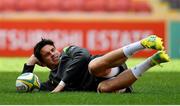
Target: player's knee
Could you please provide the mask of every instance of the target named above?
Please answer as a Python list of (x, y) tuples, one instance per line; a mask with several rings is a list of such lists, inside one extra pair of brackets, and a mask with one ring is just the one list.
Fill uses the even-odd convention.
[(95, 66), (93, 62), (91, 61), (88, 65), (88, 71), (89, 69), (90, 73), (93, 73), (93, 71), (95, 68)]
[(88, 68), (90, 72), (90, 73), (95, 74), (97, 69), (98, 69), (98, 65), (96, 61), (95, 62), (96, 59), (93, 60), (89, 62), (91, 63), (88, 64)]
[(106, 82), (103, 82), (99, 83), (97, 90), (97, 91), (102, 93), (105, 92), (114, 92), (112, 90), (112, 86)]
[(93, 60), (89, 63), (88, 68), (89, 72), (94, 75), (98, 77), (100, 77), (106, 75), (106, 71), (104, 71), (105, 69), (104, 64), (106, 63), (100, 62), (102, 63), (97, 63), (97, 62)]

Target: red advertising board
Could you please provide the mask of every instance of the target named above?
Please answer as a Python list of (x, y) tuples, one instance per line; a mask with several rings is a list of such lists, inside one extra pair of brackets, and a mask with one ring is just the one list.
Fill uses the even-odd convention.
[[(116, 21), (118, 22), (111, 21), (106, 22), (96, 21), (77, 21), (79, 22), (71, 21), (15, 21), (0, 21), (0, 56), (30, 56), (32, 53), (33, 47), (41, 38), (45, 38), (52, 39), (59, 50), (68, 45), (75, 45), (86, 48), (93, 54), (103, 54), (109, 51), (119, 48), (123, 46), (139, 40), (151, 34), (155, 34), (165, 39), (165, 23), (162, 21), (155, 21), (149, 22), (145, 21), (131, 22)], [(135, 57), (146, 57), (151, 55), (156, 51), (150, 50), (144, 50), (141, 52), (136, 54)]]

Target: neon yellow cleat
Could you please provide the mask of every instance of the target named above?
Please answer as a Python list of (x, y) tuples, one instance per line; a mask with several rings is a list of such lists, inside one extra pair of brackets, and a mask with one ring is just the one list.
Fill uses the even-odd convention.
[(146, 38), (141, 40), (141, 45), (145, 47), (146, 48), (148, 48), (158, 50), (163, 50), (164, 49), (162, 39), (156, 36), (156, 35), (152, 35)]
[(166, 51), (158, 51), (157, 53), (152, 56), (151, 60), (151, 64), (154, 65), (158, 65), (162, 66), (159, 64), (163, 63), (171, 61), (170, 60), (169, 56), (167, 56), (169, 55), (164, 52)]

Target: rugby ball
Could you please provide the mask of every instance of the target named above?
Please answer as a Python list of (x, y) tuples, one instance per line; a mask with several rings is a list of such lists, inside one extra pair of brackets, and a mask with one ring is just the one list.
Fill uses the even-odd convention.
[(38, 75), (36, 75), (33, 73), (24, 73), (19, 76), (18, 77), (16, 80), (16, 90), (19, 92), (25, 92), (38, 91), (40, 88), (40, 82), (37, 76)]

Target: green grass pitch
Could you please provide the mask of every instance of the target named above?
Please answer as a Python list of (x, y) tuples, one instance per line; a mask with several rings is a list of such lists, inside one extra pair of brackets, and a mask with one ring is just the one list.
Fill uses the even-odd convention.
[[(180, 60), (171, 60), (171, 62), (164, 64), (162, 68), (158, 66), (152, 68), (141, 77), (133, 86), (134, 92), (130, 94), (108, 93), (104, 93), (100, 94), (92, 92), (64, 92), (55, 94), (51, 94), (48, 92), (43, 92), (21, 93), (17, 93), (15, 87), (15, 81), (18, 76), (21, 72), (23, 65), (26, 61), (27, 58), (0, 58), (0, 105), (35, 105), (33, 104), (42, 105), (62, 105), (66, 104), (71, 105), (108, 105), (118, 105), (135, 104), (133, 105), (144, 104), (152, 105), (156, 104), (159, 105), (164, 104), (162, 105), (169, 104), (173, 105), (176, 104), (180, 104)], [(35, 72), (41, 81), (45, 81), (48, 76), (48, 69), (39, 67), (35, 67)], [(128, 66), (131, 67), (139, 63), (145, 59), (131, 59), (127, 61)]]

